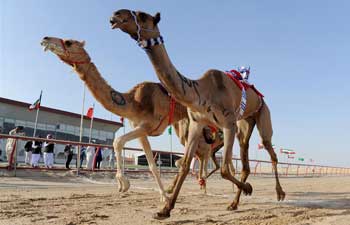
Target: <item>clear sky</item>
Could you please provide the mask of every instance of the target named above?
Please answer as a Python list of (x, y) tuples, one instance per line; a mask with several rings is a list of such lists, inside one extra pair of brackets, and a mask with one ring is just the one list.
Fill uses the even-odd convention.
[[(168, 52), (174, 64), (182, 73), (191, 78), (197, 78), (207, 70), (212, 68), (226, 70), (242, 65), (250, 65), (252, 69), (250, 80), (265, 95), (265, 99), (271, 110), (274, 130), (273, 142), (276, 146), (295, 149), (298, 157), (311, 158), (320, 164), (350, 166), (349, 128), (350, 122), (349, 56), (350, 50), (350, 2), (345, 0), (327, 1), (323, 0), (269, 1), (247, 1), (229, 0), (215, 1), (203, 0), (191, 1), (179, 0), (175, 1), (135, 0), (112, 1), (84, 0), (0, 0), (0, 96), (26, 102), (33, 102), (39, 97), (40, 89), (44, 90), (42, 104), (46, 106), (81, 113), (82, 82), (72, 70), (51, 53), (44, 53), (39, 43), (44, 36), (53, 36), (86, 41), (86, 49), (104, 77), (118, 91), (126, 91), (141, 81), (158, 81), (147, 56), (128, 35), (118, 30), (111, 30), (108, 19), (114, 11), (123, 8), (144, 11), (153, 14), (159, 11), (162, 18), (159, 25)], [(267, 153), (257, 153), (256, 147), (259, 141), (258, 134), (254, 132), (250, 145), (250, 158), (257, 157), (267, 159)], [(152, 147), (158, 149), (169, 149), (169, 136), (165, 135), (151, 139)], [(97, 102), (95, 116), (111, 120), (111, 114)], [(182, 151), (182, 147), (174, 136), (174, 150)], [(90, 105), (95, 101), (89, 92), (85, 104)], [(235, 154), (238, 154), (237, 142), (235, 142)], [(139, 146), (136, 141), (128, 146)], [(118, 116), (112, 116), (112, 120), (119, 120)]]

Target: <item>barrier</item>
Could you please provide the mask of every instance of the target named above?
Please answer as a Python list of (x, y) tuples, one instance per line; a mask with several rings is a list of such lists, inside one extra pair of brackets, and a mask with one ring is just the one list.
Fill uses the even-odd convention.
[[(310, 164), (294, 163), (279, 162), (278, 165), (279, 176), (283, 177), (300, 176), (343, 176), (350, 175), (350, 168)], [(86, 143), (62, 140), (29, 137), (0, 134), (0, 139), (6, 139), (11, 138), (15, 139), (15, 144), (10, 158), (14, 157), (15, 161), (13, 166), (10, 159), (10, 165), (6, 166), (0, 166), (0, 169), (5, 169), (9, 170), (14, 169), (16, 176), (16, 170), (59, 170), (66, 170), (68, 169), (56, 167), (50, 169), (48, 168), (33, 168), (26, 166), (17, 166), (17, 161), (18, 157), (14, 156), (14, 153), (19, 153), (16, 150), (18, 140), (42, 141), (43, 142), (48, 141), (53, 142), (56, 144), (70, 144), (73, 146), (89, 146), (114, 150), (112, 145), (107, 145), (90, 143)], [(258, 176), (273, 176), (274, 172), (271, 165), (271, 161), (251, 159), (248, 163), (255, 164), (254, 171), (251, 175)], [(150, 173), (148, 167), (132, 168), (136, 166), (129, 165), (128, 168), (122, 168), (127, 173)], [(94, 166), (91, 170), (76, 168), (77, 174), (80, 172), (106, 172), (104, 171), (116, 172), (116, 169), (102, 169), (96, 170)], [(152, 150), (155, 154), (154, 158), (160, 158), (161, 154), (184, 155), (180, 152), (168, 152), (156, 150)], [(158, 164), (161, 173), (177, 173), (177, 167), (167, 168)], [(233, 158), (233, 159), (237, 175), (240, 171), (238, 168), (238, 162), (241, 158)], [(129, 151), (142, 152), (142, 149), (129, 147), (124, 147), (125, 150)], [(216, 158), (221, 162), (221, 156)], [(94, 158), (96, 157), (96, 151)]]

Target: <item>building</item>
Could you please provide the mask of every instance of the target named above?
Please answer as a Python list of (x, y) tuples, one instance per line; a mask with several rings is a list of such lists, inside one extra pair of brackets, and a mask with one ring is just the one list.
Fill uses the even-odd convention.
[[(80, 125), (81, 115), (74, 113), (56, 109), (40, 106), (36, 135), (39, 135), (45, 139), (48, 133), (53, 135), (55, 139), (75, 141), (79, 141), (80, 131)], [(8, 134), (10, 130), (17, 126), (23, 126), (26, 136), (33, 136), (35, 124), (36, 110), (30, 111), (28, 109), (30, 104), (0, 97), (0, 133)], [(91, 135), (96, 142), (100, 144), (112, 144), (116, 131), (123, 125), (118, 122), (106, 120), (98, 118), (94, 118), (93, 123), (93, 127)], [(83, 135), (82, 142), (88, 142), (90, 133), (90, 118), (84, 116), (83, 129)], [(4, 160), (5, 155), (4, 151), (6, 140), (0, 140), (0, 148), (2, 151), (0, 158)], [(21, 143), (18, 154), (20, 161), (23, 151), (23, 143)], [(54, 150), (58, 154), (62, 152), (63, 146)]]

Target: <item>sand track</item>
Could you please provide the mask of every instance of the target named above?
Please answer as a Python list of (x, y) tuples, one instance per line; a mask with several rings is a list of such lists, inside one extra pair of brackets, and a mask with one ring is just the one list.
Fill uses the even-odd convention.
[[(114, 180), (106, 179), (95, 181), (84, 178), (73, 179), (63, 176), (59, 179), (46, 177), (28, 178), (22, 178), (0, 177), (0, 224), (65, 224), (69, 225), (88, 224), (140, 224), (144, 225), (153, 224), (185, 225), (190, 224), (239, 224), (248, 225), (315, 224), (319, 225), (328, 224), (350, 224), (350, 177), (295, 178), (284, 178), (280, 180), (287, 194), (287, 200), (281, 203), (277, 202), (274, 187), (274, 179), (270, 178), (252, 177), (249, 180), (253, 186), (254, 190), (252, 197), (242, 196), (240, 206), (237, 211), (227, 211), (226, 208), (233, 198), (231, 185), (226, 181), (216, 177), (208, 181), (208, 195), (204, 195), (199, 189), (195, 180), (191, 176), (187, 179), (171, 217), (167, 220), (159, 221), (152, 219), (152, 215), (163, 205), (159, 201), (159, 195), (156, 189), (156, 185), (152, 179), (131, 179), (132, 188), (128, 193), (117, 193), (116, 185)], [(163, 179), (166, 183), (170, 184), (170, 179)]]

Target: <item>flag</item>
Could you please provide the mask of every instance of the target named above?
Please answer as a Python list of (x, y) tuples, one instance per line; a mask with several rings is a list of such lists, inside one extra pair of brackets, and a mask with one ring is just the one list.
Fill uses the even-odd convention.
[(259, 143), (258, 145), (258, 149), (263, 149), (264, 147), (264, 145)]
[(171, 135), (172, 135), (172, 129), (171, 125), (168, 129), (168, 134)]
[(39, 109), (40, 107), (42, 95), (42, 91), (40, 94), (39, 100), (38, 98), (34, 103), (29, 106), (29, 109), (30, 111), (35, 109)]
[(123, 125), (124, 123), (124, 117), (120, 117), (120, 121)]
[(296, 152), (290, 149), (285, 149), (281, 148), (280, 151), (280, 153), (289, 154), (296, 154)]
[(94, 108), (93, 107), (90, 107), (87, 112), (86, 116), (90, 118), (91, 120), (93, 116)]
[(299, 161), (304, 161), (304, 158), (298, 158)]
[(296, 157), (289, 155), (288, 154), (288, 158), (293, 159)]

